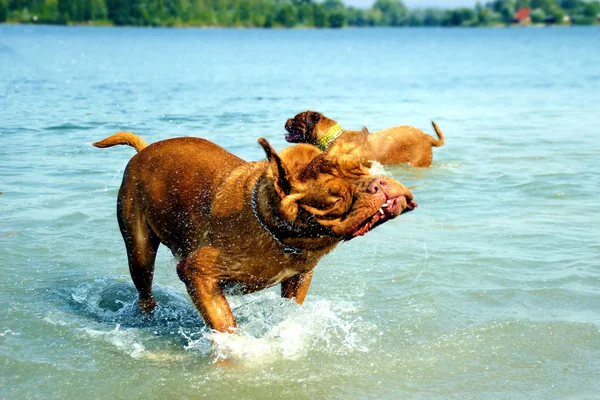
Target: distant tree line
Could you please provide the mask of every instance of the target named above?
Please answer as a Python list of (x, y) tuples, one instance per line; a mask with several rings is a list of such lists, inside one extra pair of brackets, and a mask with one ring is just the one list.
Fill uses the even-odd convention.
[(90, 23), (100, 25), (173, 26), (257, 27), (265, 28), (278, 27), (292, 28), (297, 27), (338, 28), (346, 26), (366, 27), (385, 26), (489, 26), (512, 24), (516, 10), (523, 8), (532, 8), (530, 18), (533, 23), (551, 22), (556, 23), (597, 24), (600, 11), (600, 0), (496, 0), (483, 4), (479, 1), (474, 8), (439, 9), (435, 8), (410, 9), (400, 0), (376, 0), (371, 8), (367, 9), (346, 6), (341, 0), (316, 1), (312, 0), (0, 0), (0, 22), (63, 24), (75, 24)]

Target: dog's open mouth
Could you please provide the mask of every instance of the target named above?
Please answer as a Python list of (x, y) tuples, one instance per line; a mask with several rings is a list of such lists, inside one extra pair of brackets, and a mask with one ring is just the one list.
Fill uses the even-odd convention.
[(285, 135), (286, 142), (297, 143), (301, 141), (303, 136), (301, 131), (295, 128), (293, 123), (287, 123), (285, 127), (285, 128), (287, 132)]
[[(414, 210), (418, 206), (416, 202), (409, 200), (404, 196), (400, 196), (390, 199), (388, 199), (375, 214), (368, 218), (359, 225), (357, 229), (350, 234), (348, 239), (361, 236), (368, 232), (377, 226), (404, 213)], [(405, 206), (402, 210), (402, 208), (405, 203)]]
[(297, 129), (295, 121), (291, 119), (290, 119), (286, 122), (285, 126), (285, 130), (288, 132), (285, 135), (286, 142), (297, 143), (301, 141), (303, 136), (301, 130)]
[(291, 130), (287, 132), (285, 135), (285, 139), (287, 142), (296, 143), (300, 141), (302, 137), (302, 135), (300, 132)]

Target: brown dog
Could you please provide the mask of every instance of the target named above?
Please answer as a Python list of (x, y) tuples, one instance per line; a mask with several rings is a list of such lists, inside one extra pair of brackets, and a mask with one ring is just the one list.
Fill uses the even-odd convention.
[[(439, 138), (438, 140), (416, 128), (409, 126), (399, 126), (388, 128), (372, 134), (365, 130), (362, 132), (352, 131), (352, 141), (362, 140), (362, 144), (360, 147), (361, 157), (384, 164), (391, 164), (408, 163), (417, 167), (429, 167), (432, 161), (432, 147), (439, 147), (444, 145), (444, 137), (438, 126), (432, 120), (432, 125)], [(308, 143), (316, 145), (323, 150), (329, 146), (335, 141), (345, 140), (345, 132), (337, 122), (326, 117), (322, 113), (310, 111), (298, 113), (294, 118), (288, 119), (284, 127), (287, 131), (286, 140), (293, 143)]]
[(378, 225), (416, 207), (411, 192), (393, 178), (371, 175), (366, 166), (337, 147), (323, 153), (313, 146), (302, 144), (285, 149), (278, 154), (265, 139), (258, 139), (267, 156), (267, 161), (249, 163), (204, 139), (189, 137), (164, 140), (147, 146), (138, 136), (131, 133), (121, 132), (94, 144), (99, 148), (128, 143), (139, 151), (127, 164), (117, 203), (117, 216), (127, 251), (131, 276), (138, 291), (140, 310), (151, 312), (156, 304), (151, 293), (155, 257), (160, 243), (166, 245), (180, 261), (177, 267), (178, 275), (185, 284), (193, 302), (209, 327), (222, 332), (230, 331), (237, 326), (222, 289), (233, 286), (246, 294), (280, 283), (282, 296), (295, 299), (300, 304), (304, 302), (317, 261), (341, 242), (364, 234)]

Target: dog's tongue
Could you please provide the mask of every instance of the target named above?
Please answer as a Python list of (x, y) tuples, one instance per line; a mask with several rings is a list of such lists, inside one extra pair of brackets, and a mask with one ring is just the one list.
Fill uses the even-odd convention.
[(288, 142), (295, 143), (299, 142), (300, 138), (300, 134), (296, 132), (289, 132), (285, 134), (285, 140)]
[(388, 217), (385, 213), (383, 214), (379, 211), (373, 215), (367, 220), (360, 225), (352, 234), (352, 237), (356, 237), (361, 236), (365, 234), (371, 230), (378, 221), (388, 219)]
[(355, 237), (361, 236), (365, 234), (370, 231), (370, 230), (374, 224), (379, 218), (376, 216), (379, 214), (376, 214), (368, 221), (359, 227), (352, 235), (353, 239)]

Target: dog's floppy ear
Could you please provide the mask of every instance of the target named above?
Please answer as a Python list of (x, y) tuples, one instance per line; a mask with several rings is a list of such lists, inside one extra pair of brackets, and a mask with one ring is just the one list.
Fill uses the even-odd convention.
[(298, 201), (306, 196), (302, 193), (297, 193), (299, 194), (294, 194), (286, 196), (282, 199), (279, 210), (283, 218), (291, 222), (295, 221), (299, 210)]
[(323, 115), (322, 113), (314, 111), (308, 110), (306, 112), (305, 125), (306, 133), (312, 133), (314, 129), (316, 124), (322, 119)]
[(266, 139), (261, 138), (257, 140), (263, 148), (270, 164), (275, 181), (275, 188), (281, 198), (290, 194), (292, 188), (290, 180), (290, 173), (279, 156)]

